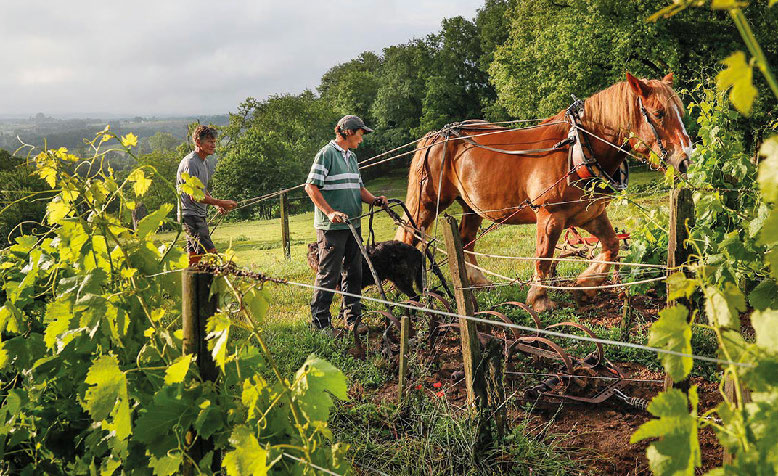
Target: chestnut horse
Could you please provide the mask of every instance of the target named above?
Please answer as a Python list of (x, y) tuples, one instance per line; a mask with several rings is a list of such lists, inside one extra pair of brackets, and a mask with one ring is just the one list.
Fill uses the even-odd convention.
[[(605, 282), (610, 264), (595, 261), (616, 261), (618, 253), (618, 240), (606, 213), (608, 194), (587, 192), (586, 183), (599, 177), (617, 187), (625, 184), (627, 150), (646, 156), (651, 150), (683, 174), (688, 167), (692, 144), (681, 120), (684, 113), (682, 102), (672, 88), (672, 72), (661, 80), (638, 79), (627, 72), (626, 79), (563, 111), (534, 127), (514, 130), (483, 122), (467, 121), (427, 135), (419, 141), (410, 168), (406, 204), (415, 222), (424, 233), (439, 213), (457, 200), (465, 212), (460, 224), (459, 231), (466, 250), (473, 251), (478, 230), (484, 218), (497, 223), (520, 224), (536, 222), (536, 258), (551, 258), (562, 231), (569, 226), (582, 227), (600, 240), (602, 252), (577, 279), (577, 286), (597, 286)], [(547, 278), (552, 260), (536, 260), (533, 282), (526, 302), (539, 312), (555, 307), (543, 287), (536, 285)], [(418, 243), (414, 233), (399, 226), (395, 239), (411, 244)], [(478, 269), (468, 266), (468, 276), (472, 284), (488, 284), (487, 280)], [(578, 290), (576, 297), (580, 300), (595, 295), (595, 290)], [(476, 256), (467, 253), (467, 262), (477, 266)]]

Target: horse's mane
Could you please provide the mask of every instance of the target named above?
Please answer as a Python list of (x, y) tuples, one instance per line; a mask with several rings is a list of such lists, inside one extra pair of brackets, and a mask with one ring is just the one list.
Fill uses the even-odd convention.
[[(637, 124), (641, 119), (641, 113), (636, 95), (633, 91), (628, 82), (624, 81), (615, 84), (593, 95), (585, 101), (583, 121), (590, 122), (606, 126), (616, 130), (625, 131), (631, 129), (632, 124)], [(652, 91), (651, 99), (657, 101), (665, 108), (675, 105), (682, 117), (685, 113), (683, 104), (680, 98), (668, 84), (659, 80), (645, 80)]]

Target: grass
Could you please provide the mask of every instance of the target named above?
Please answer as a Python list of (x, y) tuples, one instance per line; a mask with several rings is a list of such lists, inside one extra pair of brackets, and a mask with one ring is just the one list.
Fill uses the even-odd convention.
[[(366, 471), (376, 469), (393, 474), (456, 474), (479, 473), (526, 474), (558, 474), (575, 473), (568, 457), (549, 443), (548, 435), (533, 438), (524, 432), (526, 422), (512, 422), (513, 430), (495, 456), (495, 460), (511, 462), (508, 466), (475, 464), (467, 458), (474, 440), (472, 423), (466, 416), (429, 392), (414, 392), (407, 406), (400, 409), (391, 404), (376, 405), (375, 394), (396, 380), (394, 369), (379, 355), (368, 356), (366, 360), (355, 359), (346, 352), (352, 341), (331, 339), (309, 329), (311, 289), (296, 286), (266, 284), (271, 301), (265, 333), (268, 344), (286, 375), (292, 375), (311, 353), (326, 359), (345, 372), (352, 388), (361, 389), (349, 402), (338, 405), (331, 423), (337, 440), (351, 444), (355, 465)], [(312, 204), (310, 212), (290, 216), (291, 260), (283, 257), (279, 219), (220, 224), (212, 236), (219, 251), (230, 250), (237, 263), (268, 275), (302, 283), (313, 283), (314, 273), (306, 266), (307, 243), (315, 241)], [(535, 249), (535, 228), (535, 224), (498, 227), (478, 241), (479, 251), (503, 255), (533, 257)], [(612, 224), (620, 229), (634, 229), (645, 216), (640, 208), (666, 208), (665, 193), (640, 193), (635, 203), (614, 203), (608, 208)], [(589, 325), (599, 337), (619, 339), (618, 329), (594, 326), (576, 310), (568, 293), (552, 292), (550, 296), (562, 305), (560, 309), (541, 317), (546, 324), (568, 320)], [(533, 272), (534, 262), (489, 258), (479, 259), (480, 265), (501, 275), (529, 280)], [(368, 182), (367, 187), (375, 194), (404, 199), (407, 178), (404, 170)], [(509, 300), (525, 301), (526, 288), (507, 285), (477, 294), (482, 310)], [(614, 360), (638, 362), (659, 369), (656, 354), (608, 346), (606, 355)], [(643, 192), (661, 185), (661, 174), (640, 167), (632, 173), (630, 185)], [(392, 239), (397, 228), (386, 214), (377, 214), (374, 225), (377, 242)], [(560, 340), (561, 345), (578, 356), (594, 351), (594, 344)], [(583, 271), (584, 263), (560, 262), (558, 275), (573, 277)], [(429, 374), (429, 369), (414, 359), (410, 372), (418, 380)], [(534, 325), (526, 313), (516, 310), (508, 315), (519, 324)], [(455, 217), (462, 212), (457, 203), (445, 211)], [(380, 305), (364, 300), (365, 310), (381, 309)], [(646, 343), (646, 333), (632, 336), (633, 342)], [(366, 296), (379, 297), (376, 288), (365, 289)], [(336, 297), (331, 311), (337, 316), (339, 302)], [(159, 234), (161, 240), (172, 239), (173, 234)], [(363, 220), (363, 237), (367, 236), (367, 220)], [(439, 226), (436, 235), (442, 240)]]

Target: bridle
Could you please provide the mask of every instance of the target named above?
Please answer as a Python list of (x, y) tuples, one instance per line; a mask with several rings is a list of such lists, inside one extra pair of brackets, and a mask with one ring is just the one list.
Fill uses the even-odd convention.
[(644, 106), (642, 100), (642, 98), (638, 97), (639, 104), (641, 112), (647, 123), (650, 127), (652, 131), (659, 148), (662, 154), (661, 159), (662, 163), (666, 163), (668, 158), (669, 154), (668, 150), (664, 146), (662, 140), (654, 124), (651, 120), (648, 112)]

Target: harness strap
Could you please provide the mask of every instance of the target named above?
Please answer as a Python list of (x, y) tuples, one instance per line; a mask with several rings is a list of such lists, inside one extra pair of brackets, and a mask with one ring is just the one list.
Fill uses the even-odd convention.
[(458, 131), (451, 130), (451, 133), (461, 140), (477, 147), (502, 154), (511, 155), (524, 155), (543, 154), (561, 149), (570, 144), (569, 139), (565, 139), (559, 142), (550, 148), (515, 150), (508, 150), (495, 148), (478, 143), (471, 138), (467, 137), (462, 137)]

